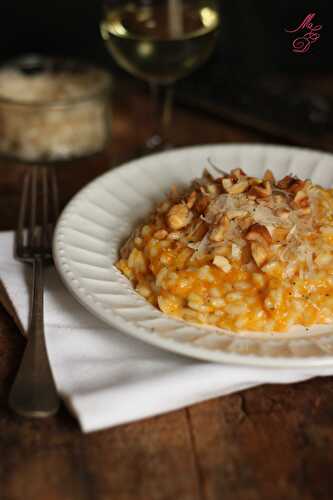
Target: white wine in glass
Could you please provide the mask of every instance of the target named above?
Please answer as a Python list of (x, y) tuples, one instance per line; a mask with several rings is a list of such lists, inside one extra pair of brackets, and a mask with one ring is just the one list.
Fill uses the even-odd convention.
[(109, 0), (104, 3), (104, 15), (101, 25), (101, 34), (115, 60), (121, 67), (134, 76), (138, 77), (154, 86), (162, 86), (167, 89), (162, 117), (164, 133), (170, 119), (170, 112), (171, 98), (170, 85), (189, 74), (205, 62), (211, 54), (216, 44), (220, 19), (217, 0), (137, 0), (121, 2)]

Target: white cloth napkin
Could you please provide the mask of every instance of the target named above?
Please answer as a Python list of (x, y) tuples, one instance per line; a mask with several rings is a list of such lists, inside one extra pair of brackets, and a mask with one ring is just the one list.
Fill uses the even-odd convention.
[[(68, 407), (78, 420), (83, 431), (89, 432), (163, 413), (215, 397), (228, 394), (256, 385), (266, 383), (288, 383), (300, 381), (313, 377), (333, 374), (333, 366), (303, 369), (284, 369), (215, 364), (197, 361), (166, 352), (145, 344), (113, 329), (93, 317), (67, 291), (53, 268), (48, 268), (45, 277), (45, 326), (48, 351), (57, 386)], [(27, 327), (29, 296), (28, 284), (31, 280), (31, 269), (13, 260), (13, 232), (0, 233), (0, 278), (5, 286), (23, 326)]]

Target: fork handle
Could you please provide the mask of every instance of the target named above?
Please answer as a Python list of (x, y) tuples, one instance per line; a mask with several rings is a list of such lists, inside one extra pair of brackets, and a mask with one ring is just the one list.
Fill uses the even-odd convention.
[(58, 411), (60, 400), (55, 385), (51, 370), (46, 347), (44, 331), (43, 296), (43, 259), (36, 259), (33, 263), (33, 289), (30, 322), (28, 332), (28, 340), (18, 372), (10, 393), (9, 400), (10, 407), (18, 414), (29, 417), (45, 417), (53, 415)]

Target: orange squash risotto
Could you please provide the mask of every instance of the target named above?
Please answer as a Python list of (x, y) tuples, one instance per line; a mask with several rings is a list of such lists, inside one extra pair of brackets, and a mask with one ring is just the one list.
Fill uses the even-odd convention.
[(132, 283), (138, 293), (163, 312), (190, 322), (212, 325), (236, 331), (243, 330), (282, 332), (296, 324), (307, 326), (315, 324), (331, 323), (333, 319), (333, 191), (289, 175), (278, 181), (268, 169), (263, 178), (250, 177), (240, 169), (233, 169), (230, 174), (222, 173), (217, 179), (205, 170), (202, 178), (194, 180), (188, 190), (179, 193), (174, 186), (167, 199), (158, 206), (145, 224), (137, 228), (121, 250), (116, 266)]

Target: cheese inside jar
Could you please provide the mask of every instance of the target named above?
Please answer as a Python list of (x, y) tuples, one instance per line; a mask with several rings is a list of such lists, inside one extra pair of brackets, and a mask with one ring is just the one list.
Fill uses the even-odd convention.
[(81, 62), (36, 56), (26, 56), (0, 66), (0, 155), (26, 162), (46, 162), (60, 161), (89, 155), (102, 151), (110, 139), (111, 127), (111, 105), (110, 100), (111, 76), (102, 69)]

